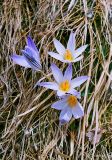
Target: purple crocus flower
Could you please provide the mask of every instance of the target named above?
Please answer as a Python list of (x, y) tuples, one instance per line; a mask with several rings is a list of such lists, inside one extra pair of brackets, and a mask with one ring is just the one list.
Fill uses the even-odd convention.
[(51, 107), (57, 109), (57, 110), (61, 110), (60, 117), (59, 116), (60, 124), (63, 124), (69, 122), (72, 117), (72, 116), (76, 119), (80, 118), (84, 116), (84, 110), (80, 103), (78, 101), (76, 96), (72, 95), (65, 95), (67, 96), (63, 96), (63, 98), (61, 100), (57, 101), (54, 103), (53, 103)]
[(30, 36), (28, 36), (27, 39), (27, 45), (26, 45), (24, 50), (22, 50), (23, 55), (19, 56), (21, 55), (14, 54), (11, 56), (11, 60), (12, 59), (14, 63), (27, 68), (31, 68), (35, 70), (41, 70), (42, 66), (41, 68), (40, 57), (39, 52), (35, 44)]
[(55, 81), (56, 82), (41, 82), (37, 83), (37, 85), (45, 87), (49, 89), (51, 89), (57, 91), (57, 95), (60, 96), (67, 94), (65, 93), (72, 94), (76, 95), (80, 97), (80, 94), (77, 94), (80, 92), (77, 92), (74, 88), (78, 87), (88, 79), (88, 76), (83, 76), (72, 79), (72, 64), (69, 65), (64, 73), (64, 76), (63, 74), (59, 68), (54, 64), (52, 64), (51, 67), (52, 73), (54, 77)]
[(83, 57), (84, 56), (80, 56), (85, 50), (87, 47), (87, 45), (84, 45), (77, 49), (75, 49), (75, 33), (71, 32), (67, 45), (67, 48), (64, 47), (57, 39), (53, 39), (54, 45), (56, 49), (59, 54), (52, 52), (48, 52), (49, 55), (54, 58), (61, 61), (62, 62), (68, 63), (80, 61)]

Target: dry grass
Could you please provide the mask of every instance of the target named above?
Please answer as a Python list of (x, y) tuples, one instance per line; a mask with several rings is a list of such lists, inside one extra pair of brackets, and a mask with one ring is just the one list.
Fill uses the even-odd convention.
[[(0, 4), (0, 41), (1, 39), (0, 48), (0, 129), (0, 159), (5, 160), (84, 160), (89, 160), (93, 159), (98, 160), (108, 160), (112, 159), (112, 80), (112, 4), (111, 0), (76, 0), (75, 4), (68, 13), (67, 10), (70, 0), (66, 4), (64, 0), (4, 0)], [(57, 97), (55, 96), (54, 92), (40, 88), (33, 89), (36, 82), (44, 76), (39, 73), (33, 72), (29, 69), (26, 70), (20, 66), (12, 65), (9, 56), (16, 51), (19, 55), (21, 50), (25, 44), (25, 38), (30, 32), (41, 52), (41, 59), (44, 70), (46, 74), (50, 73), (49, 67), (52, 60), (62, 69), (66, 66), (49, 57), (48, 58), (47, 50), (52, 50), (54, 46), (53, 45), (52, 40), (54, 36), (59, 39), (60, 39), (65, 45), (71, 30), (76, 31), (77, 36), (77, 47), (83, 44), (90, 44), (84, 55), (83, 61), (74, 64), (74, 77), (78, 75), (88, 75), (91, 77), (89, 81), (80, 88), (82, 95), (81, 102), (85, 110), (85, 115), (83, 119), (77, 120), (72, 119), (70, 123), (60, 128), (58, 119), (59, 115), (59, 112), (51, 109), (51, 103), (55, 101)], [(94, 134), (93, 145), (86, 136), (87, 132), (91, 131), (94, 127)], [(101, 129), (101, 140), (95, 145), (95, 139), (97, 139), (97, 132), (100, 127)]]

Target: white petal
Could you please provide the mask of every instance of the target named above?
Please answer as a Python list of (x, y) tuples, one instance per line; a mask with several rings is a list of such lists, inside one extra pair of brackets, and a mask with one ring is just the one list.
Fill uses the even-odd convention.
[(82, 46), (76, 50), (75, 51), (74, 56), (77, 57), (83, 53), (87, 47), (89, 45), (85, 45), (83, 46)]
[(48, 52), (49, 55), (54, 58), (61, 61), (61, 62), (65, 62), (64, 61), (63, 57), (59, 54), (52, 52)]
[(62, 81), (63, 77), (63, 75), (60, 69), (54, 64), (52, 64), (51, 67), (52, 72), (54, 77), (56, 81), (56, 82), (60, 83)]
[(61, 124), (63, 124), (69, 122), (72, 117), (72, 112), (71, 108), (67, 107), (61, 111), (59, 119)]
[(57, 110), (61, 110), (64, 109), (65, 105), (66, 107), (66, 99), (62, 99), (64, 100), (60, 100), (54, 103), (53, 103), (51, 107), (57, 109)]
[(70, 37), (69, 35), (69, 39), (67, 45), (67, 49), (71, 51), (71, 53), (74, 53), (75, 49), (75, 33), (71, 32)]
[(87, 76), (82, 76), (75, 78), (72, 80), (71, 81), (72, 86), (73, 88), (78, 87), (83, 83), (90, 77)]
[(13, 54), (11, 57), (11, 59), (12, 59), (14, 63), (27, 68), (31, 68), (31, 67), (27, 62), (24, 56), (20, 56), (20, 55)]
[(75, 119), (76, 119), (80, 118), (84, 116), (84, 110), (80, 103), (78, 102), (76, 106), (73, 108), (72, 109), (72, 113)]
[(54, 90), (58, 90), (58, 86), (57, 83), (53, 82), (42, 82), (37, 84), (39, 85), (37, 86), (42, 86), (46, 88)]
[(53, 39), (54, 44), (57, 51), (60, 55), (63, 55), (65, 52), (65, 48), (57, 39)]
[(72, 64), (69, 64), (69, 65), (65, 71), (64, 75), (64, 79), (67, 80), (71, 80), (72, 78)]

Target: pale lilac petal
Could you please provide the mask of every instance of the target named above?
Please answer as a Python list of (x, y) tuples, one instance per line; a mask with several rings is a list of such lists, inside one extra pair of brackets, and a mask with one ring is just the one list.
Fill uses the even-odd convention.
[(65, 95), (65, 92), (61, 91), (62, 90), (58, 90), (57, 93), (57, 94), (59, 97)]
[(82, 76), (75, 78), (72, 80), (71, 81), (72, 86), (73, 88), (78, 87), (83, 83), (90, 77), (88, 76)]
[(72, 62), (77, 62), (83, 59), (83, 56), (81, 56), (79, 57), (74, 59)]
[(88, 45), (83, 45), (85, 46), (82, 46), (79, 48), (75, 50), (74, 54), (75, 58), (82, 54), (84, 52)]
[(42, 86), (46, 88), (54, 90), (58, 90), (58, 86), (57, 83), (53, 82), (42, 82), (37, 84), (39, 85), (37, 86)]
[(69, 64), (69, 65), (65, 71), (64, 76), (65, 81), (67, 78), (67, 80), (71, 80), (72, 78), (72, 64)]
[(37, 52), (38, 53), (39, 52), (34, 42), (30, 36), (27, 36), (27, 46), (31, 48)]
[(59, 54), (52, 52), (48, 52), (49, 55), (54, 58), (61, 61), (61, 62), (65, 62), (64, 61), (63, 57)]
[(66, 99), (63, 99), (58, 101), (54, 103), (53, 103), (51, 107), (56, 109), (59, 110), (63, 110), (66, 105)]
[(80, 118), (84, 116), (84, 110), (80, 103), (78, 102), (76, 106), (72, 108), (72, 113), (75, 119), (76, 119)]
[(54, 64), (52, 64), (51, 67), (52, 72), (55, 79), (57, 83), (60, 83), (62, 81), (63, 77), (62, 71)]
[(54, 38), (53, 41), (56, 49), (59, 54), (62, 55), (65, 53), (65, 48), (58, 40)]
[(16, 55), (18, 54), (14, 54), (11, 56), (11, 60), (12, 59), (14, 63), (27, 68), (31, 68), (31, 67), (27, 62), (24, 56)]
[(64, 107), (66, 108), (61, 111), (59, 119), (61, 124), (63, 124), (69, 122), (72, 117), (72, 112), (71, 108), (67, 107)]
[(74, 53), (75, 49), (75, 33), (71, 32), (70, 37), (69, 35), (69, 39), (67, 45), (67, 49), (71, 51), (72, 55)]
[(32, 48), (31, 48), (28, 46), (27, 46), (24, 48), (26, 49), (21, 51), (25, 51), (31, 56), (39, 63), (40, 63), (40, 61), (39, 52), (37, 50), (37, 52)]
[(81, 93), (76, 90), (72, 88), (66, 93), (72, 94), (78, 98), (79, 100), (81, 97)]

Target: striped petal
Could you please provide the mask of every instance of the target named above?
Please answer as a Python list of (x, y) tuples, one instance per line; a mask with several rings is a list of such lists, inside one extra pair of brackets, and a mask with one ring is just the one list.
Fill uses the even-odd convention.
[(32, 69), (37, 70), (41, 70), (41, 68), (42, 68), (40, 63), (37, 61), (36, 61), (34, 57), (24, 50), (22, 50), (22, 52), (27, 62), (31, 67)]
[(12, 59), (14, 63), (27, 68), (31, 68), (31, 67), (27, 62), (24, 56), (16, 55), (18, 54), (14, 54), (11, 56), (11, 60)]
[(57, 51), (60, 55), (63, 55), (65, 52), (65, 48), (57, 39), (53, 39), (54, 45)]
[(63, 77), (63, 75), (60, 69), (54, 64), (52, 64), (51, 67), (52, 72), (55, 79), (57, 83), (60, 83), (62, 81)]
[(84, 116), (84, 110), (80, 103), (78, 102), (76, 106), (73, 108), (72, 109), (72, 113), (75, 119), (76, 119), (80, 118)]
[(72, 86), (73, 88), (78, 87), (83, 83), (90, 77), (87, 76), (82, 76), (75, 78), (72, 80), (71, 81)]

